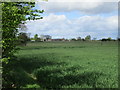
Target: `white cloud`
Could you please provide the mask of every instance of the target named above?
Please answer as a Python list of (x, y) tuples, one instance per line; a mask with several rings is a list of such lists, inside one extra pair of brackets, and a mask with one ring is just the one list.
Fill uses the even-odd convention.
[(84, 16), (74, 19), (69, 19), (64, 15), (60, 15), (50, 14), (49, 16), (45, 16), (44, 19), (40, 20), (30, 21), (29, 20), (27, 24), (28, 30), (28, 32), (31, 32), (32, 34), (33, 35), (37, 33), (40, 35), (41, 34), (47, 34), (53, 36), (53, 38), (59, 38), (57, 37), (61, 38), (63, 37), (67, 38), (78, 37), (78, 36), (85, 37), (85, 36), (90, 34), (92, 37), (96, 37), (99, 38), (111, 36), (112, 37), (117, 37), (116, 34), (117, 36), (118, 21), (118, 17), (116, 16), (107, 17), (95, 16)]
[(49, 2), (119, 2), (119, 0), (83, 0), (85, 1), (81, 0), (35, 0), (38, 2), (48, 1)]
[(111, 13), (115, 11), (117, 11), (118, 7), (118, 3), (116, 2), (102, 2), (104, 1), (100, 2), (77, 2), (76, 0), (72, 2), (68, 1), (70, 0), (66, 0), (63, 2), (58, 1), (60, 0), (55, 1), (53, 0), (53, 2), (39, 2), (38, 5), (40, 9), (44, 9), (46, 13), (51, 13), (60, 12), (64, 12), (77, 11), (81, 13), (88, 14), (94, 14), (107, 13)]

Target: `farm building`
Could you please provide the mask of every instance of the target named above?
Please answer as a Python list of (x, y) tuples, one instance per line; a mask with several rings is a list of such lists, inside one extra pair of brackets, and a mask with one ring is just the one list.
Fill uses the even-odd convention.
[(41, 41), (51, 41), (52, 37), (49, 35), (40, 35)]
[(65, 41), (64, 37), (63, 39), (52, 39), (52, 41)]

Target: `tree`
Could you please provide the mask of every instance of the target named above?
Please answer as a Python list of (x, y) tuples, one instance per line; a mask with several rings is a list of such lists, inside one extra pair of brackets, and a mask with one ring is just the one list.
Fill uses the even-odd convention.
[(38, 34), (35, 34), (34, 36), (34, 40), (37, 41), (38, 39)]
[(109, 36), (107, 40), (110, 41), (113, 39), (110, 37)]
[(85, 41), (84, 37), (83, 39), (82, 37), (82, 41)]
[(22, 32), (18, 34), (18, 40), (20, 44), (24, 44), (26, 47), (27, 41), (30, 41), (30, 39), (27, 35), (27, 33), (22, 33)]
[(22, 23), (24, 26), (26, 20), (34, 20), (41, 19), (43, 18), (39, 15), (45, 11), (43, 10), (36, 10), (32, 8), (35, 6), (35, 2), (2, 2), (2, 60), (3, 76), (3, 88), (7, 87), (8, 88), (19, 87), (14, 85), (13, 86), (13, 82), (11, 82), (9, 76), (10, 78), (10, 70), (8, 66), (10, 66), (10, 63), (14, 61), (15, 60), (13, 56), (17, 49), (17, 35), (19, 28), (24, 28), (22, 27), (21, 26)]
[(81, 37), (77, 37), (77, 40), (80, 41), (82, 40)]
[(16, 49), (16, 44), (17, 38), (18, 28), (23, 28), (19, 25), (21, 24), (25, 24), (25, 21), (28, 20), (33, 20), (42, 19), (42, 18), (39, 14), (39, 13), (43, 13), (45, 11), (43, 10), (37, 10), (31, 9), (35, 6), (35, 2), (3, 2), (2, 5), (2, 37), (3, 35), (2, 40), (2, 59), (3, 57), (2, 61), (4, 62), (6, 59), (7, 58), (11, 58), (15, 52), (17, 48)]
[(76, 39), (74, 38), (72, 38), (71, 41), (76, 41)]
[(108, 40), (104, 38), (102, 39), (100, 40), (102, 41), (106, 41)]
[(103, 38), (101, 41), (111, 41), (113, 39), (110, 37), (106, 38), (108, 39)]
[(91, 36), (89, 35), (85, 37), (86, 42), (87, 41), (91, 40)]
[(120, 38), (118, 36), (117, 40), (120, 41)]

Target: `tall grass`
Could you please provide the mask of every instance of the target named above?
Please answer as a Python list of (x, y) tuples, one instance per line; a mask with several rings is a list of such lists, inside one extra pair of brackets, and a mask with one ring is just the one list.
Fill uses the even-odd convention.
[(63, 88), (117, 88), (118, 86), (118, 54), (117, 50), (118, 50), (117, 42), (67, 42), (40, 42), (36, 43), (28, 43), (26, 47), (21, 47), (20, 53), (16, 54), (18, 58), (13, 65), (12, 69), (15, 69), (11, 73), (11, 77), (16, 77), (12, 79), (13, 83), (22, 88), (40, 88), (44, 89)]

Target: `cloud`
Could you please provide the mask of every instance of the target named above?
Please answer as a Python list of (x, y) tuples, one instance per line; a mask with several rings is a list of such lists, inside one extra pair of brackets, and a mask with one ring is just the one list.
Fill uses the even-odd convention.
[(44, 9), (46, 13), (51, 13), (64, 12), (68, 12), (77, 11), (84, 14), (96, 14), (107, 13), (111, 13), (115, 11), (117, 11), (118, 7), (118, 3), (116, 2), (104, 2), (100, 0), (98, 0), (102, 2), (87, 2), (89, 0), (86, 0), (86, 2), (77, 2), (79, 1), (77, 0), (71, 2), (68, 0), (64, 0), (64, 2), (60, 2), (59, 0), (55, 1), (55, 0), (50, 1), (52, 2), (39, 2), (37, 3), (40, 9)]
[(98, 16), (100, 15), (96, 16), (88, 16), (88, 15), (73, 19), (69, 19), (64, 15), (60, 15), (50, 14), (50, 15), (43, 17), (45, 18), (41, 20), (29, 21), (27, 22), (28, 32), (32, 33), (32, 36), (37, 33), (37, 34), (41, 35), (42, 34), (46, 34), (50, 35), (54, 38), (64, 38), (62, 37), (66, 38), (79, 37), (77, 36), (85, 37), (87, 35), (92, 35), (90, 36), (99, 38), (108, 37), (115, 37), (113, 38), (117, 37), (118, 23), (118, 17), (116, 16), (104, 17)]
[(119, 0), (83, 0), (85, 1), (81, 0), (36, 0), (36, 2), (41, 2), (45, 1), (52, 2), (119, 2)]

